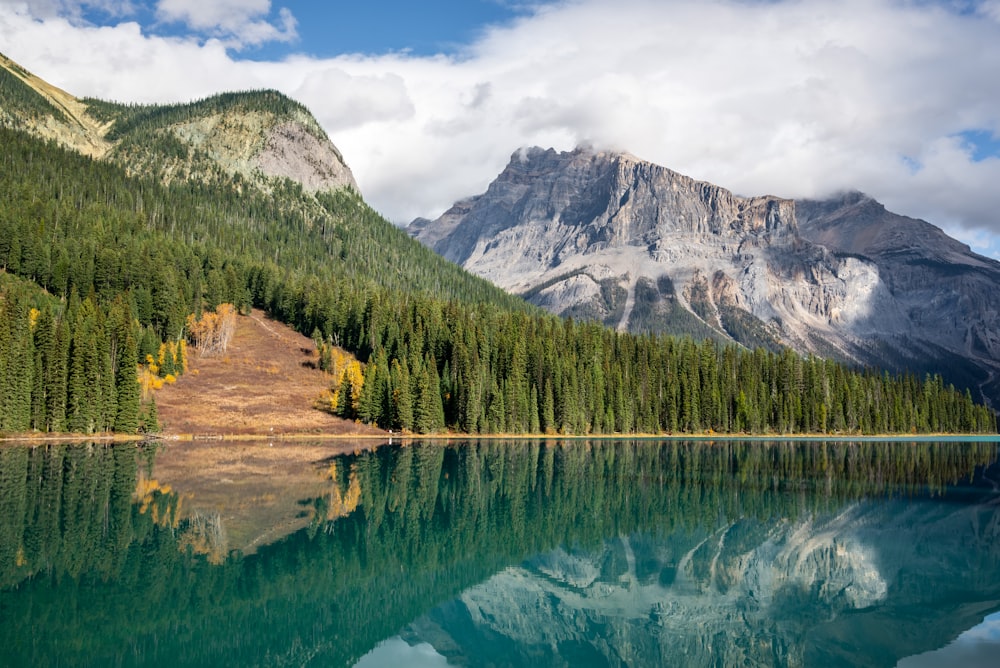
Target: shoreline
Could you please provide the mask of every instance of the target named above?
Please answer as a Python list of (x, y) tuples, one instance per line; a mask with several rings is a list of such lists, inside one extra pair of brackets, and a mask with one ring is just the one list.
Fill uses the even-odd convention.
[(148, 434), (20, 434), (0, 436), (0, 445), (21, 443), (104, 442), (108, 443), (146, 441), (180, 443), (302, 442), (309, 441), (383, 441), (387, 444), (423, 441), (538, 440), (546, 441), (589, 440), (667, 440), (826, 441), (958, 441), (974, 439), (1000, 442), (1000, 434), (963, 433), (827, 434), (806, 433), (802, 434), (769, 433), (747, 434), (713, 433), (622, 434), (467, 434), (452, 432), (432, 434), (396, 433), (377, 433), (204, 433), (200, 434), (182, 433)]

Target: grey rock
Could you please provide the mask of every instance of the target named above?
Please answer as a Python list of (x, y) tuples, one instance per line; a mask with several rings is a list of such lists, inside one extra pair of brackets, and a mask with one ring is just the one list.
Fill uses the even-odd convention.
[(330, 191), (348, 187), (356, 192), (360, 191), (352, 173), (338, 149), (327, 139), (322, 139), (299, 123), (289, 121), (270, 128), (265, 145), (255, 157), (256, 167), (267, 176), (288, 178), (301, 184), (308, 191)]
[(451, 261), (555, 313), (599, 321), (623, 331), (651, 331), (714, 337), (753, 346), (784, 347), (852, 363), (920, 373), (935, 372), (1000, 404), (1000, 263), (978, 256), (931, 224), (895, 215), (857, 192), (825, 201), (797, 201), (770, 196), (744, 197), (623, 153), (578, 149), (569, 153), (533, 148), (516, 151), (505, 169), (483, 194), (460, 201), (434, 221), (419, 219), (410, 224), (410, 234)]

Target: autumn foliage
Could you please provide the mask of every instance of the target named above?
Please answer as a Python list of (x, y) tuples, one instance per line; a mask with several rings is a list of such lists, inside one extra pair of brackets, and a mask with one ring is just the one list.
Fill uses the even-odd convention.
[(200, 319), (196, 319), (194, 315), (189, 315), (187, 319), (187, 327), (189, 336), (201, 355), (208, 356), (226, 351), (235, 331), (237, 312), (233, 304), (225, 303), (218, 305), (215, 312), (205, 312)]
[(177, 377), (187, 371), (188, 367), (186, 350), (187, 344), (182, 340), (177, 342), (171, 341), (160, 344), (157, 355), (147, 354), (145, 360), (137, 367), (137, 380), (140, 386), (142, 400), (147, 402), (152, 396), (154, 391), (160, 389), (165, 384), (171, 384), (175, 382)]

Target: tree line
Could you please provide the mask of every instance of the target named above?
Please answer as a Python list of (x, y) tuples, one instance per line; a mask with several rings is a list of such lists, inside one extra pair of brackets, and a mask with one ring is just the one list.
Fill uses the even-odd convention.
[[(354, 402), (339, 401), (340, 415), (392, 429), (431, 433), (447, 428), (467, 433), (627, 434), (632, 433), (868, 433), (993, 432), (997, 428), (994, 414), (936, 376), (892, 375), (872, 369), (852, 370), (828, 360), (801, 356), (789, 350), (746, 349), (709, 340), (620, 333), (598, 324), (527, 313), (511, 313), (481, 305), (473, 307), (422, 297), (378, 294), (352, 305), (344, 322), (324, 336), (336, 338), (366, 361), (362, 381), (345, 372), (337, 387), (340, 397), (357, 396)], [(269, 307), (322, 338), (324, 322), (306, 318), (304, 308), (281, 314), (279, 303)]]

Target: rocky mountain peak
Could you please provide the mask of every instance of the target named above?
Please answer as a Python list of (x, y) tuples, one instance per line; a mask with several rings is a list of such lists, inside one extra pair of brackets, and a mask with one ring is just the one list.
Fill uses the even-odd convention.
[(891, 213), (879, 202), (860, 192), (846, 192), (824, 200), (793, 200), (770, 196), (745, 197), (622, 152), (578, 148), (568, 153), (534, 147), (515, 151), (505, 169), (482, 194), (459, 201), (435, 221), (417, 220), (409, 227), (412, 235), (450, 260), (555, 313), (600, 321), (619, 330), (665, 332), (733, 340), (748, 346), (786, 347), (850, 362), (922, 373), (929, 370), (1000, 402), (1000, 280), (1000, 263), (978, 256), (933, 225)]

